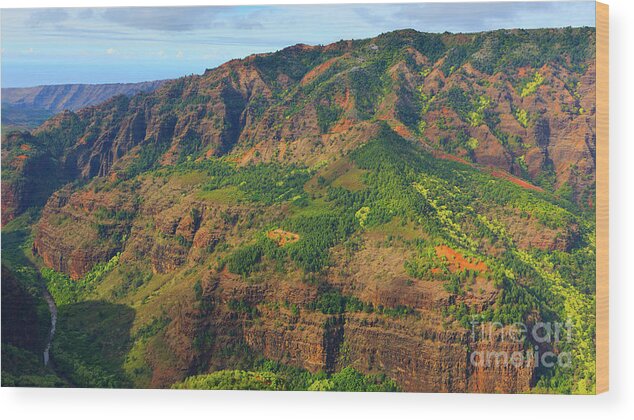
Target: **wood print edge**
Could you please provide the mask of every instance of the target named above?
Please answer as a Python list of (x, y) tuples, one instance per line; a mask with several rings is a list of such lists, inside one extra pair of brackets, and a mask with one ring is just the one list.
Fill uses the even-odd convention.
[(597, 67), (596, 78), (596, 215), (596, 394), (608, 391), (609, 387), (609, 221), (609, 8), (607, 4), (596, 2), (596, 63)]

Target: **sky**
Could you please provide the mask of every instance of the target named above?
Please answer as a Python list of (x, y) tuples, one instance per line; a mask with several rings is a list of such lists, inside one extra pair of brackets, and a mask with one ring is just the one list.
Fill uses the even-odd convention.
[(564, 1), (560, 2), (359, 4), (315, 5), (176, 7), (1, 9), (1, 87), (22, 87), (46, 84), (134, 82), (172, 78), (190, 74), (198, 74), (234, 58), (241, 58), (254, 53), (271, 52), (299, 43), (312, 44), (326, 44), (343, 39), (358, 39), (372, 37), (388, 31), (409, 28), (427, 32), (473, 32), (506, 28), (526, 28), (595, 26), (595, 3), (591, 1)]

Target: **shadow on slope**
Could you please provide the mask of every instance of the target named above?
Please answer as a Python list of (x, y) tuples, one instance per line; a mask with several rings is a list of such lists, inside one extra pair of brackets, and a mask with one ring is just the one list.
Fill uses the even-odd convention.
[(105, 301), (86, 301), (58, 307), (58, 329), (53, 343), (51, 357), (57, 371), (69, 380), (76, 387), (93, 387), (116, 388), (129, 387), (130, 383), (123, 370), (126, 355), (131, 348), (130, 330), (135, 317), (135, 310), (125, 305), (109, 303)]

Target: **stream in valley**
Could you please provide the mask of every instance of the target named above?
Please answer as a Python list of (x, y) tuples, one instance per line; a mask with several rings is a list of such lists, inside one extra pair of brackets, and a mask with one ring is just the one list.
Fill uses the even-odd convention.
[(57, 320), (57, 307), (53, 298), (45, 286), (43, 292), (43, 296), (47, 303), (50, 312), (51, 318), (51, 323), (47, 341), (44, 351), (43, 356), (44, 365), (47, 366), (49, 362), (50, 350), (53, 338), (55, 333)]

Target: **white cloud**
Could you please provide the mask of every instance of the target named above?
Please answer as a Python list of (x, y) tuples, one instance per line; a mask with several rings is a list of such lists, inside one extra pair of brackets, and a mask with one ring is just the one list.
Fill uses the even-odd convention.
[(231, 11), (231, 8), (223, 7), (148, 7), (116, 8), (112, 8), (104, 9), (103, 16), (108, 21), (127, 27), (143, 30), (182, 32), (209, 28), (215, 20), (217, 14), (229, 11)]
[(108, 48), (106, 51), (106, 52), (108, 55), (112, 55), (116, 53), (117, 51), (116, 49), (112, 48)]

